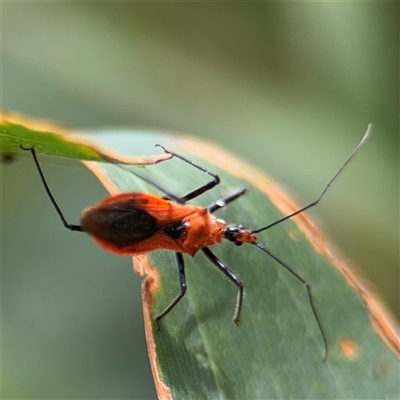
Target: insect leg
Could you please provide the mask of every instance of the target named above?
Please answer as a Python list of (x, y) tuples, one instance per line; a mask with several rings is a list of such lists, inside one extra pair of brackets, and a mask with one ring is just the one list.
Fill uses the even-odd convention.
[(176, 255), (177, 263), (179, 274), (180, 292), (170, 304), (165, 309), (165, 310), (156, 316), (155, 319), (156, 322), (158, 327), (158, 332), (160, 329), (160, 320), (172, 310), (185, 294), (187, 289), (186, 282), (184, 267), (184, 262), (182, 253), (175, 253)]
[(266, 248), (258, 243), (252, 243), (266, 253), (283, 267), (290, 273), (299, 281), (303, 284), (307, 291), (308, 298), (311, 309), (315, 320), (320, 332), (324, 346), (324, 356), (322, 362), (326, 361), (328, 353), (328, 348), (326, 336), (323, 329), (318, 315), (316, 311), (311, 291), (311, 287), (309, 283), (306, 282), (303, 278), (287, 265), (287, 264), (277, 257)]
[(204, 247), (202, 250), (206, 257), (238, 288), (238, 292), (235, 311), (233, 320), (237, 326), (240, 320), (242, 309), (244, 297), (244, 289), (243, 284), (237, 276), (229, 267), (224, 264), (210, 251), (208, 247)]
[(213, 180), (198, 188), (190, 192), (184, 196), (180, 198), (181, 202), (185, 203), (186, 202), (193, 199), (210, 190), (216, 186), (220, 183), (220, 179), (218, 175), (212, 172), (192, 161), (158, 144), (157, 146), (162, 148), (164, 152), (178, 158), (205, 173), (213, 177)]
[(207, 207), (208, 213), (212, 213), (219, 209), (224, 207), (229, 203), (235, 200), (246, 192), (247, 188), (240, 188), (236, 190), (236, 191), (229, 195), (219, 200)]
[(24, 148), (21, 144), (20, 148), (26, 151), (30, 151), (32, 155), (37, 169), (42, 182), (44, 186), (46, 192), (49, 198), (59, 217), (65, 228), (71, 231), (77, 231), (81, 232), (81, 226), (79, 225), (68, 224), (56, 202), (48, 186), (43, 173), (40, 166), (37, 158), (36, 153), (33, 147), (29, 148)]
[(166, 195), (162, 198), (172, 200), (179, 204), (184, 204), (184, 201), (181, 200), (181, 198), (170, 193), (165, 189), (156, 183), (132, 170), (129, 166), (122, 164), (115, 164), (116, 167), (129, 173), (140, 179), (160, 191)]

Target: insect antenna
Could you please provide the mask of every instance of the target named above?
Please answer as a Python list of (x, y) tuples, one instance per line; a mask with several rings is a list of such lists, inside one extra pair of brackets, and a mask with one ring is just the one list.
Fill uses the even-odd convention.
[(311, 309), (315, 320), (321, 335), (324, 345), (324, 354), (322, 362), (323, 364), (326, 360), (328, 355), (328, 350), (327, 339), (315, 307), (311, 291), (311, 287), (309, 283), (308, 283), (288, 265), (283, 261), (272, 253), (265, 247), (256, 242), (251, 244), (253, 244), (264, 252), (268, 255), (283, 267), (299, 281), (303, 284), (307, 291), (308, 298)]
[(281, 223), (282, 222), (291, 218), (309, 209), (318, 204), (328, 190), (332, 184), (350, 162), (353, 158), (358, 152), (362, 146), (366, 141), (370, 135), (372, 131), (372, 124), (370, 123), (367, 127), (366, 131), (362, 138), (356, 147), (347, 159), (331, 179), (325, 187), (322, 192), (317, 199), (304, 207), (268, 225), (258, 229), (252, 231), (253, 233), (257, 233), (261, 232)]

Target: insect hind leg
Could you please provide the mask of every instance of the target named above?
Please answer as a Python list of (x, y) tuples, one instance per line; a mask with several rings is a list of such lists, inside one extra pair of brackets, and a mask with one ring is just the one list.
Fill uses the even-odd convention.
[(50, 201), (57, 213), (62, 223), (65, 228), (71, 231), (82, 232), (82, 229), (80, 225), (69, 224), (66, 220), (62, 212), (52, 194), (46, 180), (42, 170), (39, 163), (34, 147), (25, 148), (23, 145), (20, 145), (20, 148), (25, 151), (30, 151), (34, 161), (37, 170), (47, 195)]
[(198, 188), (190, 192), (184, 196), (180, 198), (180, 202), (184, 203), (193, 199), (210, 190), (216, 186), (220, 183), (220, 179), (218, 175), (212, 172), (196, 163), (181, 155), (172, 151), (167, 149), (161, 145), (157, 144), (156, 146), (162, 148), (165, 153), (170, 154), (175, 157), (181, 160), (203, 172), (213, 177), (213, 180)]

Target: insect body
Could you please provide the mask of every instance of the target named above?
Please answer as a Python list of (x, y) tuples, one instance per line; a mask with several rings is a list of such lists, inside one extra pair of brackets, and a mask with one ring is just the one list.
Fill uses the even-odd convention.
[(238, 291), (235, 311), (233, 319), (235, 323), (239, 324), (244, 298), (244, 285), (235, 273), (212, 253), (208, 246), (219, 244), (223, 238), (237, 245), (248, 243), (256, 246), (271, 257), (304, 285), (307, 291), (309, 303), (324, 344), (325, 351), (323, 362), (327, 356), (327, 340), (313, 302), (310, 285), (287, 264), (258, 242), (257, 234), (294, 216), (314, 206), (319, 202), (335, 179), (356, 153), (369, 135), (372, 126), (369, 126), (361, 141), (352, 153), (326, 186), (320, 195), (315, 201), (267, 226), (251, 230), (239, 225), (230, 225), (214, 216), (214, 212), (240, 197), (247, 191), (244, 187), (204, 208), (185, 204), (186, 203), (218, 185), (221, 181), (217, 175), (188, 159), (161, 146), (164, 152), (185, 162), (211, 176), (214, 179), (182, 197), (177, 197), (129, 169), (128, 171), (163, 192), (163, 198), (148, 194), (135, 192), (116, 195), (104, 199), (97, 205), (84, 210), (79, 225), (68, 224), (53, 197), (46, 182), (33, 148), (24, 150), (30, 150), (46, 191), (64, 226), (69, 230), (88, 233), (99, 246), (118, 255), (132, 256), (149, 252), (158, 249), (170, 250), (176, 253), (180, 287), (180, 292), (164, 311), (155, 317), (157, 323), (173, 309), (186, 292), (186, 282), (183, 257), (184, 253), (194, 256), (199, 250), (237, 287)]
[[(165, 249), (194, 256), (203, 247), (218, 244), (224, 236), (227, 228), (225, 222), (216, 218), (207, 209), (195, 206), (179, 205), (153, 195), (135, 192), (122, 194), (104, 199), (97, 206), (84, 210), (81, 220), (81, 230), (91, 235), (94, 240), (102, 247), (107, 250), (120, 255), (136, 255), (158, 249)], [(255, 240), (255, 234), (249, 233), (247, 238)]]

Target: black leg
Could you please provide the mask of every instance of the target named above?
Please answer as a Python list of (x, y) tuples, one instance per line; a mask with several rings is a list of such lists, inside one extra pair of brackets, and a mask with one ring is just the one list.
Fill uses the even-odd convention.
[(184, 204), (184, 201), (181, 200), (181, 198), (170, 193), (165, 189), (156, 183), (134, 171), (130, 166), (122, 164), (119, 164), (115, 163), (114, 165), (120, 169), (125, 171), (131, 174), (145, 182), (161, 192), (165, 195), (163, 198), (164, 199), (172, 200), (179, 204)]
[(175, 253), (176, 255), (177, 263), (179, 274), (180, 292), (164, 311), (157, 315), (155, 318), (158, 328), (159, 331), (160, 329), (160, 320), (172, 310), (185, 294), (187, 289), (186, 282), (184, 267), (184, 262), (182, 253)]
[(224, 207), (231, 202), (235, 200), (246, 192), (247, 188), (240, 188), (231, 194), (221, 199), (210, 205), (207, 209), (210, 213), (212, 213), (219, 209)]
[(237, 326), (240, 320), (242, 308), (244, 297), (244, 289), (243, 284), (233, 271), (219, 260), (206, 246), (202, 250), (206, 257), (238, 288), (238, 292), (235, 311), (233, 320)]
[(210, 171), (194, 162), (172, 151), (167, 149), (160, 145), (156, 145), (162, 148), (164, 152), (178, 158), (192, 166), (209, 175), (213, 177), (213, 180), (181, 197), (180, 200), (183, 203), (193, 199), (210, 190), (219, 184), (220, 180), (219, 176)]
[(164, 152), (178, 158), (187, 163), (213, 177), (213, 180), (198, 188), (181, 197), (179, 197), (171, 193), (156, 183), (132, 170), (129, 166), (117, 164), (115, 164), (117, 167), (130, 173), (152, 186), (163, 193), (164, 193), (163, 199), (171, 200), (179, 204), (184, 204), (188, 201), (193, 199), (210, 190), (219, 184), (220, 182), (219, 176), (215, 174), (190, 160), (172, 151), (167, 149), (160, 145), (155, 145), (162, 148)]
[(323, 341), (324, 347), (324, 352), (323, 363), (326, 359), (328, 354), (328, 349), (326, 336), (323, 329), (314, 304), (313, 298), (311, 292), (311, 286), (306, 281), (284, 262), (272, 253), (265, 247), (257, 243), (252, 243), (256, 246), (271, 257), (283, 267), (299, 281), (303, 284), (307, 291), (308, 298), (309, 302), (313, 315), (318, 327)]
[(20, 148), (25, 151), (30, 151), (32, 155), (34, 161), (41, 180), (48, 196), (60, 219), (65, 228), (71, 231), (77, 231), (81, 232), (81, 226), (77, 225), (69, 224), (64, 217), (51, 192), (48, 186), (41, 168), (38, 161), (35, 151), (33, 147), (29, 148), (25, 148), (20, 144)]

